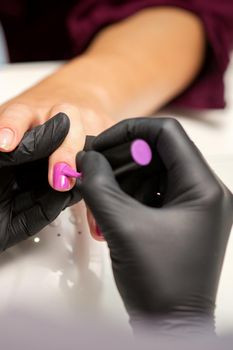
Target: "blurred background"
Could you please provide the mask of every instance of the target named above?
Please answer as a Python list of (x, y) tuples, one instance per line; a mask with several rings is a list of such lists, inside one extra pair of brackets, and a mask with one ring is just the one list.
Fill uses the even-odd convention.
[(4, 34), (1, 24), (0, 25), (0, 65), (4, 63), (8, 62), (7, 46), (6, 45)]

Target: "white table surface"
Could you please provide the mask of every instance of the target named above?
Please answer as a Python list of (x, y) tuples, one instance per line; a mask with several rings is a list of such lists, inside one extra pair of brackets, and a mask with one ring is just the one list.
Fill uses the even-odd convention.
[[(83, 204), (82, 203), (75, 206), (72, 211), (68, 209), (60, 215), (56, 221), (38, 234), (39, 242), (34, 242), (34, 237), (4, 252), (0, 257), (0, 313), (10, 307), (23, 308), (30, 312), (47, 314), (53, 317), (60, 317), (64, 319), (74, 314), (94, 311), (101, 318), (112, 320), (118, 320), (123, 326), (128, 327), (127, 316), (113, 281), (106, 243), (95, 242), (89, 235)], [(190, 136), (200, 149), (220, 178), (233, 190), (233, 61), (226, 74), (226, 95), (228, 104), (226, 110), (194, 112), (185, 110), (177, 112), (168, 110), (159, 114), (174, 116), (180, 121)], [(56, 69), (60, 63), (54, 62), (50, 63), (40, 63), (8, 65), (0, 67), (0, 103), (16, 95)], [(217, 301), (216, 320), (219, 333), (233, 329), (233, 235), (231, 235), (224, 264)]]

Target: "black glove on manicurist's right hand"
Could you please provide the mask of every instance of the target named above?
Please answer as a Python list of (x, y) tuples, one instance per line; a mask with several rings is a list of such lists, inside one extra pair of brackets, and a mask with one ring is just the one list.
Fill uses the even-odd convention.
[[(139, 182), (135, 181), (138, 173), (130, 173), (119, 179), (120, 184), (116, 181), (110, 165), (103, 155), (94, 151), (79, 154), (77, 164), (83, 175), (80, 189), (84, 199), (94, 216), (109, 246), (115, 280), (133, 325), (147, 319), (159, 320), (156, 324), (164, 330), (169, 330), (181, 327), (183, 331), (201, 331), (204, 322), (208, 320), (208, 325), (213, 331), (215, 301), (218, 284), (225, 251), (232, 223), (233, 211), (233, 198), (230, 192), (209, 167), (196, 147), (176, 120), (171, 119), (137, 118), (121, 122), (98, 136), (93, 143), (93, 148), (100, 152), (136, 138), (142, 138), (149, 142), (153, 149), (153, 162), (149, 168), (140, 170)], [(157, 190), (161, 194), (158, 200)]]

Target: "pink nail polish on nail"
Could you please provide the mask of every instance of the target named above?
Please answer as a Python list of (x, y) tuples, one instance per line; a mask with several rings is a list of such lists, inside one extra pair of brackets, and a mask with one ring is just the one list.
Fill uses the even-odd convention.
[(96, 223), (96, 233), (100, 238), (104, 238), (104, 237), (98, 225)]
[(63, 169), (68, 166), (66, 165), (68, 164), (60, 162), (62, 163), (59, 163), (55, 164), (53, 171), (53, 185), (54, 189), (59, 190), (68, 190), (70, 187), (70, 181), (68, 177), (63, 174)]

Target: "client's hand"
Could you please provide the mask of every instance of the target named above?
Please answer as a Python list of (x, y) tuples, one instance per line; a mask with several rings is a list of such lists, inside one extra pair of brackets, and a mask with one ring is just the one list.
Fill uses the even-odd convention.
[(73, 190), (68, 192), (59, 192), (54, 190), (49, 186), (48, 179), (48, 158), (62, 143), (68, 133), (70, 124), (68, 117), (64, 114), (60, 113), (42, 125), (36, 127), (25, 133), (23, 138), (15, 151), (8, 153), (0, 153), (0, 251), (4, 250), (9, 247), (33, 235), (55, 219), (64, 208), (72, 204), (80, 199), (79, 193)]
[(103, 155), (94, 151), (79, 154), (78, 163), (83, 175), (80, 189), (86, 203), (91, 210), (109, 246), (113, 271), (117, 286), (130, 316), (133, 325), (143, 322), (146, 318), (153, 319), (157, 327), (161, 327), (163, 331), (180, 328), (185, 332), (201, 330), (205, 322), (213, 331), (215, 300), (220, 274), (233, 216), (233, 198), (231, 193), (209, 167), (196, 147), (176, 120), (168, 119), (139, 118), (121, 122), (98, 136), (93, 143), (93, 148), (100, 152), (122, 143), (138, 138), (142, 138), (149, 142), (153, 150), (153, 161), (150, 167), (122, 177), (119, 184), (116, 180), (110, 165)]

